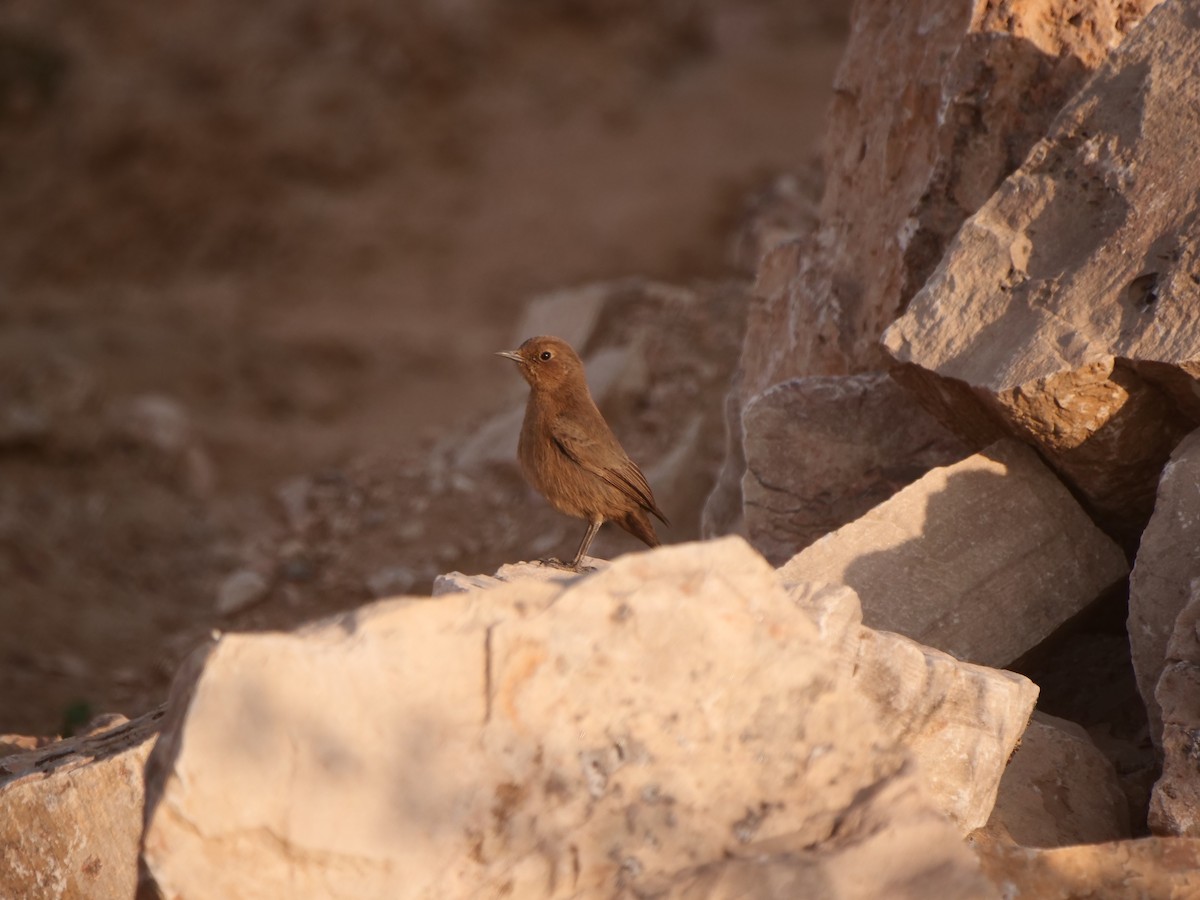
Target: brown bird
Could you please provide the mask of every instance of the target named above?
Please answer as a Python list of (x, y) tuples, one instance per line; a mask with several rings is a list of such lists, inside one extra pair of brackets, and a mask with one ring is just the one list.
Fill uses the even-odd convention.
[(610, 520), (651, 547), (661, 544), (647, 512), (670, 525), (658, 507), (642, 471), (626, 454), (598, 409), (589, 392), (581, 359), (565, 341), (549, 335), (527, 339), (518, 350), (497, 353), (516, 362), (531, 388), (518, 447), (519, 460), (525, 477), (559, 512), (588, 521), (588, 527), (570, 568), (577, 570), (600, 526)]

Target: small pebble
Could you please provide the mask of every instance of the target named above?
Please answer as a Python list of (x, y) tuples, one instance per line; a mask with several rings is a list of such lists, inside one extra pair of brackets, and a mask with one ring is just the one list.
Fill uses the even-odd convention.
[(402, 595), (409, 591), (416, 582), (416, 577), (412, 570), (401, 566), (391, 566), (380, 569), (366, 579), (366, 586), (373, 596), (377, 598)]
[(267, 596), (270, 586), (266, 578), (252, 570), (240, 570), (227, 577), (222, 583), (219, 589), (216, 604), (216, 612), (221, 615), (230, 615), (248, 608), (262, 601)]

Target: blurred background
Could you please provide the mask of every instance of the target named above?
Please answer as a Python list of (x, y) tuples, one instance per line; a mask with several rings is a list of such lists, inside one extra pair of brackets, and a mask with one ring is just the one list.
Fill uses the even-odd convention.
[[(583, 526), (555, 515), (477, 447), (512, 457), (511, 411), (523, 401), (524, 383), (494, 351), (514, 347), (531, 327), (581, 306), (542, 303), (543, 319), (527, 317), (533, 298), (587, 284), (611, 285), (584, 341), (623, 378), (632, 357), (604, 356), (605, 340), (650, 359), (649, 382), (629, 382), (601, 406), (647, 436), (620, 435), (635, 457), (652, 462), (693, 452), (672, 439), (687, 422), (642, 417), (682, 396), (719, 426), (730, 362), (701, 371), (663, 365), (673, 339), (704, 347), (704, 324), (748, 300), (754, 257), (744, 249), (746, 218), (779, 186), (812, 193), (831, 81), (844, 42), (849, 4), (835, 0), (266, 0), (133, 4), (102, 0), (9, 0), (0, 7), (0, 617), (0, 733), (65, 733), (100, 712), (142, 713), (162, 700), (179, 660), (213, 629), (280, 628), (389, 594), (426, 591), (439, 570), (489, 571), (506, 561), (574, 550)], [(676, 491), (687, 510), (669, 541), (696, 535), (700, 486)], [(740, 325), (721, 326), (720, 354), (737, 353)], [(638, 545), (607, 537), (596, 552), (620, 552)]]

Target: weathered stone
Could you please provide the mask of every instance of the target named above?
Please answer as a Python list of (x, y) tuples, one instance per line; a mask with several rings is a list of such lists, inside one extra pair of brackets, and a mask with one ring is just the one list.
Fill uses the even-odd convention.
[(659, 896), (681, 900), (744, 900), (748, 898), (820, 898), (824, 900), (926, 900), (931, 897), (982, 900), (1002, 896), (983, 876), (978, 862), (945, 821), (923, 805), (916, 776), (894, 778), (881, 791), (857, 798), (845, 818), (846, 828), (839, 838), (813, 849), (779, 848), (780, 841), (749, 845), (732, 857), (671, 875)]
[(1070, 102), (1021, 167), (959, 231), (937, 270), (883, 339), (887, 350), (902, 367), (898, 373), (950, 424), (972, 440), (1010, 434), (1039, 447), (1051, 464), (1083, 495), (1111, 532), (1133, 541), (1149, 517), (1159, 472), (1176, 442), (1200, 421), (1200, 319), (1195, 308), (1200, 265), (1200, 173), (1191, 150), (1200, 140), (1200, 104), (1196, 104), (1196, 60), (1200, 55), (1200, 6), (1189, 0), (1157, 7)]
[(138, 843), (142, 827), (143, 797), (143, 765), (155, 742), (162, 713), (157, 712), (86, 737), (64, 740), (0, 761), (0, 897), (57, 898), (64, 900), (133, 896), (137, 880)]
[(917, 769), (932, 803), (965, 834), (988, 820), (1005, 767), (1032, 713), (1038, 691), (1035, 685), (1022, 675), (965, 663), (897, 634), (863, 628), (859, 598), (846, 586), (784, 583), (794, 601), (816, 624), (824, 644), (834, 651), (839, 673), (870, 700), (878, 726), (888, 741), (902, 744), (912, 752)]
[(1093, 898), (1137, 898), (1141, 900), (1190, 900), (1200, 894), (1200, 840), (1172, 838), (1148, 838), (1144, 839), (1048, 849), (1033, 849), (1017, 847), (1002, 841), (981, 840), (976, 847), (985, 875), (1011, 900), (1040, 900), (1052, 898), (1088, 899)]
[(962, 221), (984, 203), (1004, 177), (1016, 168), (1064, 104), (1155, 0), (1078, 2), (1067, 0), (1040, 2), (977, 0), (965, 3), (930, 0), (904, 4), (871, 0), (855, 4), (850, 39), (836, 77), (825, 151), (826, 188), (820, 206), (820, 228), (811, 238), (778, 247), (760, 265), (758, 291), (768, 302), (752, 316), (742, 364), (747, 397), (790, 377), (854, 372), (882, 368), (876, 340), (924, 282)]
[[(835, 82), (825, 154), (826, 176), (818, 226), (772, 248), (760, 262), (755, 293), (765, 301), (752, 309), (737, 380), (731, 390), (730, 433), (741, 434), (741, 409), (772, 385), (797, 377), (853, 374), (886, 368), (877, 340), (931, 273), (957, 229), (1016, 167), (1088, 74), (1158, 0), (1120, 0), (1021, 2), (923, 0), (905, 5), (873, 0), (854, 4), (851, 37)], [(745, 467), (740, 443), (732, 447), (710, 501), (703, 532), (706, 536), (742, 530), (736, 513), (740, 479)], [(850, 474), (844, 486), (831, 478), (818, 480), (835, 496), (852, 495), (856, 486), (875, 477), (868, 471)], [(864, 432), (848, 416), (849, 444)], [(999, 435), (971, 443), (974, 450)], [(881, 443), (888, 442), (888, 431), (876, 434)], [(761, 438), (748, 428), (747, 442)]]
[(56, 737), (23, 735), (17, 734), (0, 734), (0, 759), (43, 747), (60, 739)]
[(120, 438), (153, 451), (168, 467), (190, 493), (197, 496), (209, 496), (216, 485), (216, 468), (210, 456), (204, 447), (185, 407), (176, 399), (160, 394), (143, 394), (117, 405), (111, 410), (112, 428)]
[[(1026, 726), (1037, 697), (1037, 686), (1021, 675), (965, 663), (902, 636), (863, 628), (861, 606), (853, 590), (843, 585), (785, 582), (784, 586), (792, 600), (816, 625), (822, 645), (831, 652), (836, 672), (869, 700), (879, 727), (889, 742), (901, 743), (913, 753), (931, 803), (964, 834), (987, 822), (1007, 760)], [(572, 574), (533, 564), (504, 565), (495, 576), (442, 576), (435, 584), (435, 592), (492, 587), (524, 578), (566, 581)]]
[(1200, 773), (1196, 767), (1200, 752), (1200, 559), (1197, 555), (1197, 535), (1200, 523), (1200, 432), (1193, 433), (1179, 445), (1163, 472), (1154, 513), (1143, 537), (1131, 582), (1129, 633), (1140, 690), (1157, 677), (1155, 692), (1146, 700), (1154, 737), (1160, 737), (1164, 769), (1152, 792), (1149, 815), (1150, 828), (1159, 833), (1200, 837)]
[(182, 453), (195, 439), (190, 416), (182, 404), (173, 398), (157, 394), (143, 394), (132, 399), (115, 413), (117, 426), (126, 437), (168, 455)]
[(793, 601), (816, 626), (823, 644), (833, 651), (839, 667), (839, 674), (847, 678), (851, 677), (858, 662), (858, 646), (861, 639), (862, 623), (862, 611), (859, 599), (853, 590), (844, 585), (824, 584), (816, 582), (789, 582), (785, 580), (782, 584)]
[(953, 466), (935, 469), (856, 521), (817, 541), (779, 569), (786, 580), (842, 583), (854, 588), (862, 602), (865, 625), (897, 632), (971, 662), (999, 667), (1010, 663), (1123, 579), (1128, 569), (1120, 549), (1098, 529), (1033, 451), (1013, 442), (1002, 442)]
[(1131, 837), (1128, 809), (1113, 764), (1097, 749), (1082, 726), (1035, 711), (1002, 778), (996, 800), (986, 831), (998, 838), (1005, 838), (1025, 847), (1053, 847), (1121, 840)]
[(823, 177), (819, 158), (814, 156), (796, 170), (778, 176), (762, 189), (746, 198), (744, 212), (731, 240), (731, 261), (737, 269), (753, 274), (766, 254), (777, 247), (811, 233), (819, 224), (819, 206)]
[(1200, 837), (1200, 773), (1197, 762), (1200, 757), (1200, 606), (1200, 582), (1189, 595), (1187, 605), (1177, 621), (1177, 630), (1168, 647), (1168, 661), (1160, 679), (1156, 695), (1163, 721), (1161, 748), (1163, 754), (1162, 773), (1152, 790), (1147, 821), (1152, 831), (1164, 834)]
[(777, 384), (749, 402), (743, 415), (745, 471), (743, 486), (746, 531), (753, 545), (773, 562), (782, 563), (818, 538), (856, 518), (935, 467), (964, 458), (970, 451), (884, 373), (870, 373), (856, 376), (800, 378)]
[[(800, 613), (771, 568), (738, 539), (624, 556), (602, 572), (561, 582), (527, 580), (424, 602), (387, 601), (292, 635), (227, 635), (178, 682), (163, 740), (149, 767), (144, 862), (161, 892), (179, 898), (258, 896), (286, 881), (290, 896), (601, 896), (640, 892), (677, 872), (712, 863), (755, 842), (778, 841), (793, 852), (831, 839), (830, 851), (868, 845), (897, 793), (919, 792), (906, 808), (929, 828), (927, 852), (953, 871), (930, 873), (930, 886), (971, 879), (971, 868), (946, 847), (955, 833), (908, 775), (906, 749), (880, 732), (875, 708), (847, 679), (812, 619)], [(858, 859), (858, 891), (880, 891), (896, 875)], [(821, 602), (830, 630), (850, 613), (844, 601)], [(908, 859), (908, 872), (922, 872), (921, 861)], [(898, 846), (880, 838), (881, 851)]]
[(401, 565), (390, 565), (378, 569), (366, 578), (365, 583), (372, 596), (376, 598), (381, 598), (406, 594), (412, 589), (417, 579), (415, 574), (411, 568)]
[(723, 461), (702, 510), (701, 521), (701, 537), (712, 538), (728, 535), (746, 536), (743, 504), (742, 483), (746, 469), (743, 445), (741, 378), (740, 372), (734, 372), (724, 401), (725, 439)]
[(882, 732), (912, 750), (928, 794), (964, 834), (988, 821), (1005, 766), (1032, 712), (1037, 695), (1036, 685), (1016, 673), (969, 664), (898, 634), (863, 628), (852, 682), (872, 701)]
[(266, 598), (270, 590), (270, 583), (262, 574), (250, 569), (243, 569), (232, 573), (223, 580), (219, 587), (215, 604), (215, 611), (220, 615), (232, 615), (258, 604)]
[[(529, 580), (564, 584), (581, 575), (570, 570), (537, 562), (521, 562), (501, 566), (494, 575), (470, 575), (455, 571), (439, 575), (434, 579), (432, 595), (438, 596), (496, 587), (515, 582)], [(585, 556), (581, 564), (581, 571), (585, 573), (605, 569), (611, 564), (607, 561)]]
[[(1188, 604), (1193, 592), (1192, 581), (1200, 576), (1200, 561), (1195, 551), (1200, 541), (1200, 432), (1195, 432), (1179, 444), (1161, 475), (1153, 516), (1143, 533), (1130, 580), (1128, 631), (1133, 665), (1150, 724), (1151, 736), (1157, 747), (1162, 745), (1163, 718), (1155, 693), (1168, 660), (1168, 646), (1180, 615)], [(1173, 661), (1200, 665), (1200, 654), (1188, 654), (1187, 635), (1180, 633), (1183, 644), (1177, 649), (1186, 655), (1173, 657)], [(1200, 719), (1195, 719), (1190, 727), (1200, 727)]]

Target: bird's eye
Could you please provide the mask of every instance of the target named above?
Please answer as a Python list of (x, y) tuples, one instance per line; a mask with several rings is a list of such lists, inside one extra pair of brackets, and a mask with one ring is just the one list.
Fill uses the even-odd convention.
[(553, 355), (550, 350), (544, 350), (540, 355), (540, 360), (547, 361), (551, 359)]

